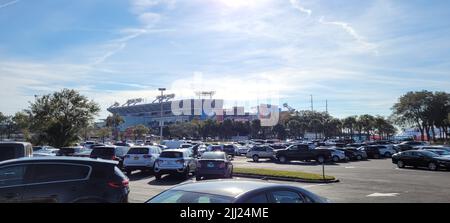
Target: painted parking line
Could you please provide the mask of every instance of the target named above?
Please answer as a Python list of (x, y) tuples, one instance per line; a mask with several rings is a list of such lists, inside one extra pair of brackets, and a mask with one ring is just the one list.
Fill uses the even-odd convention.
[(395, 197), (399, 195), (399, 193), (372, 193), (374, 194), (370, 194), (365, 197)]

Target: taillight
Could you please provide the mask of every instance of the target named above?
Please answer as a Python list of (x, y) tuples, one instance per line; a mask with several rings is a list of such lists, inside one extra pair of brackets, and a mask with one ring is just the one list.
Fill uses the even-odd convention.
[(225, 168), (226, 164), (225, 166), (225, 163), (221, 163), (219, 166), (219, 168)]
[(129, 185), (129, 180), (124, 180), (121, 182), (109, 182), (108, 185), (113, 188), (117, 188), (128, 187)]
[(149, 155), (144, 155), (143, 158), (151, 158), (153, 156)]

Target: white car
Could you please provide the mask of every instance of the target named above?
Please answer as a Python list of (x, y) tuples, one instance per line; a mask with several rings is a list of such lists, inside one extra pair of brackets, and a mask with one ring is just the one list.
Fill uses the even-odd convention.
[(346, 161), (348, 160), (348, 157), (345, 156), (345, 152), (340, 150), (334, 149), (330, 149), (331, 151), (331, 157), (333, 161), (333, 162)]
[(147, 171), (151, 171), (154, 169), (155, 163), (161, 153), (161, 148), (154, 146), (144, 146), (140, 147), (132, 147), (124, 158), (123, 167), (127, 174), (127, 175), (131, 175), (132, 171), (136, 170)]
[(154, 169), (154, 175), (157, 180), (161, 179), (161, 176), (165, 174), (175, 174), (180, 175), (187, 179), (191, 173), (195, 174), (197, 167), (197, 160), (193, 156), (193, 155), (189, 150), (185, 149), (170, 149), (162, 152), (156, 162)]

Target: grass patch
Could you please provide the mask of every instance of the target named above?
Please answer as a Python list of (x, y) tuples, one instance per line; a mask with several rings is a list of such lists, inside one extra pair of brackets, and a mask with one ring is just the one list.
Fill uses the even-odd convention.
[[(323, 176), (320, 174), (309, 173), (297, 171), (293, 171), (271, 170), (267, 169), (245, 168), (235, 168), (234, 167), (233, 172), (239, 174), (243, 174), (260, 175), (270, 177), (278, 177), (291, 178), (305, 180), (323, 180)], [(325, 176), (326, 181), (327, 180), (335, 180), (335, 176)]]

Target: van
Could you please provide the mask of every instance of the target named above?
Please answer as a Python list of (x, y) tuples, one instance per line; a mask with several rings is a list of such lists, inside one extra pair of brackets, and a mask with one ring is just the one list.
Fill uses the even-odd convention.
[(26, 157), (32, 157), (33, 155), (33, 149), (31, 144), (29, 143), (15, 142), (0, 142), (0, 161), (2, 161)]

